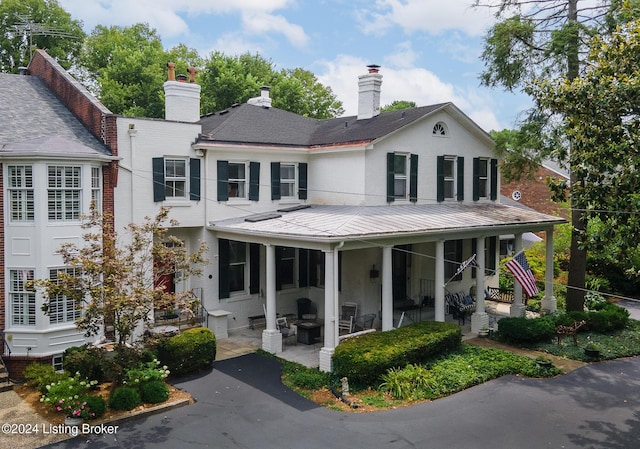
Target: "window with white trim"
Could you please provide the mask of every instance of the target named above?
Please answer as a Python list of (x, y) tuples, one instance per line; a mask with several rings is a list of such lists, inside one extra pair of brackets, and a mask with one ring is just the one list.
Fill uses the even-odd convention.
[(281, 198), (292, 198), (296, 197), (296, 164), (288, 164), (280, 163), (280, 190)]
[(102, 184), (101, 169), (98, 167), (91, 167), (91, 199), (94, 209), (100, 213), (102, 205), (101, 203), (102, 195)]
[(243, 162), (242, 163), (228, 162), (228, 198), (238, 198), (247, 199), (247, 181), (246, 177), (247, 171), (247, 164)]
[(275, 248), (277, 252), (276, 257), (277, 262), (276, 273), (276, 283), (279, 289), (295, 288), (296, 284), (296, 248), (290, 247), (281, 247), (279, 246)]
[(11, 316), (11, 321), (12, 325), (16, 325), (35, 326), (36, 322), (35, 297), (35, 290), (25, 288), (25, 282), (34, 280), (34, 270), (28, 269), (23, 269), (19, 270), (13, 269), (9, 271), (9, 293)]
[(81, 211), (81, 167), (75, 166), (48, 166), (48, 219), (51, 221), (61, 221), (80, 220)]
[(232, 293), (247, 292), (247, 249), (248, 245), (244, 242), (234, 241), (229, 241), (229, 292)]
[(456, 156), (444, 156), (444, 199), (455, 199), (456, 195), (455, 187), (456, 187)]
[(489, 183), (489, 159), (479, 158), (478, 175), (478, 192), (480, 198), (487, 198), (489, 195), (489, 189), (488, 191)]
[(63, 372), (63, 354), (58, 354), (53, 356), (52, 357), (52, 365), (55, 371), (58, 372)]
[(447, 136), (448, 134), (446, 125), (442, 122), (439, 122), (435, 124), (433, 128), (432, 133), (434, 136), (441, 136), (439, 137)]
[(408, 173), (408, 154), (394, 153), (394, 197), (397, 199), (403, 199), (407, 197)]
[(187, 159), (164, 159), (165, 167), (165, 198), (185, 198), (187, 193)]
[[(82, 310), (78, 307), (74, 298), (68, 297), (62, 294), (50, 296), (48, 304), (48, 311), (50, 324), (74, 323), (82, 314)], [(55, 268), (50, 270), (49, 277), (52, 282), (59, 282), (60, 274), (64, 273), (69, 276), (77, 277), (80, 275), (80, 271), (75, 268)]]
[(10, 165), (8, 168), (8, 195), (10, 207), (10, 221), (15, 222), (34, 222), (34, 199), (33, 176), (33, 167), (30, 165)]

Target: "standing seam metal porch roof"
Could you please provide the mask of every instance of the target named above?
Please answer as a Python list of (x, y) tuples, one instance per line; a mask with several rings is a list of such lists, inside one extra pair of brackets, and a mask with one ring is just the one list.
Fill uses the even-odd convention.
[(210, 222), (210, 229), (239, 234), (269, 235), (273, 237), (306, 239), (311, 238), (346, 240), (364, 238), (451, 232), (477, 229), (496, 228), (496, 234), (500, 233), (500, 228), (517, 227), (526, 230), (539, 230), (545, 227), (567, 222), (564, 219), (540, 213), (533, 210), (499, 204), (470, 204), (449, 203), (443, 204), (377, 206), (344, 206), (312, 205), (287, 212), (283, 209), (278, 211)]

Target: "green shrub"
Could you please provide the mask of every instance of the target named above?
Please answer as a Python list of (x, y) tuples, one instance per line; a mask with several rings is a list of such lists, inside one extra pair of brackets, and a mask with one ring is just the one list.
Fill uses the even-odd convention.
[(334, 373), (339, 378), (347, 376), (350, 386), (356, 389), (376, 385), (382, 375), (392, 368), (403, 367), (408, 364), (424, 362), (430, 358), (452, 350), (458, 347), (461, 342), (461, 332), (460, 327), (452, 323), (434, 322), (419, 322), (387, 332), (372, 333), (348, 339), (338, 345), (333, 356)]
[(68, 348), (63, 355), (63, 365), (65, 370), (71, 373), (80, 373), (80, 377), (95, 380), (99, 383), (104, 382), (106, 378), (105, 373), (105, 364), (104, 359), (106, 350), (86, 345), (84, 346)]
[(544, 317), (529, 319), (525, 317), (506, 317), (501, 319), (498, 323), (498, 338), (506, 342), (517, 344), (529, 345), (550, 340), (555, 334), (556, 318), (552, 316), (544, 316)]
[(216, 353), (216, 340), (212, 331), (206, 328), (192, 328), (180, 334), (158, 342), (157, 348), (159, 360), (165, 365), (167, 365), (172, 375), (178, 376), (187, 374), (194, 373), (211, 365), (215, 359)]
[(163, 381), (170, 373), (167, 366), (160, 366), (160, 362), (158, 360), (154, 360), (143, 365), (138, 368), (131, 369), (126, 372), (124, 383), (131, 387), (140, 388), (146, 383), (153, 381)]
[(167, 385), (162, 381), (158, 380), (155, 380), (144, 383), (140, 388), (142, 402), (154, 404), (159, 403), (166, 401), (169, 397), (169, 390)]
[(597, 311), (592, 311), (588, 313), (588, 326), (591, 331), (601, 333), (607, 333), (612, 331), (624, 329), (629, 324), (629, 310), (614, 304), (608, 303), (599, 310)]
[(87, 415), (87, 419), (97, 419), (104, 415), (107, 406), (106, 402), (103, 398), (99, 396), (90, 395), (84, 398), (86, 403), (85, 408)]
[(66, 372), (60, 373), (55, 371), (52, 365), (42, 363), (34, 362), (26, 367), (23, 374), (27, 384), (37, 389), (42, 395), (47, 391), (45, 386), (53, 384), (70, 377), (70, 373)]
[(566, 326), (570, 326), (575, 323), (583, 320), (587, 322), (587, 326), (584, 326), (579, 329), (579, 333), (587, 330), (589, 322), (589, 316), (588, 312), (582, 311), (570, 311), (562, 314), (555, 315), (555, 326), (562, 325)]
[(124, 386), (116, 388), (110, 396), (109, 401), (109, 406), (116, 410), (131, 410), (140, 404), (141, 402), (140, 394), (138, 392), (135, 388)]

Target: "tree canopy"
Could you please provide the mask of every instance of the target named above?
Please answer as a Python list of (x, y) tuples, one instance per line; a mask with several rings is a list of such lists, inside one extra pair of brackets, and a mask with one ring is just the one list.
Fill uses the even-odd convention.
[(17, 73), (20, 67), (28, 65), (32, 51), (37, 48), (44, 49), (66, 69), (70, 68), (79, 55), (85, 35), (83, 31), (81, 22), (72, 19), (69, 13), (59, 6), (57, 0), (1, 0), (0, 5), (0, 72)]
[[(602, 0), (597, 2), (582, 0), (475, 0), (475, 6), (493, 9), (498, 20), (485, 36), (485, 46), (482, 58), (485, 63), (485, 69), (481, 75), (481, 80), (484, 85), (495, 87), (501, 86), (507, 90), (523, 89), (536, 100), (537, 98), (529, 88), (535, 80), (575, 80), (588, 68), (585, 60), (593, 36), (609, 33), (616, 22), (633, 15), (633, 6), (638, 4), (638, 0)], [(540, 103), (536, 105), (524, 115), (509, 139), (501, 139), (498, 144), (510, 144), (509, 151), (504, 151), (506, 147), (497, 146), (505, 160), (505, 172), (515, 178), (523, 174), (531, 173), (543, 159), (550, 158), (564, 164), (570, 164), (569, 154), (576, 157), (579, 150), (571, 148), (572, 142), (565, 133), (561, 112), (554, 113)], [(572, 170), (570, 194), (573, 230), (567, 297), (567, 310), (579, 310), (583, 309), (587, 258), (584, 241), (587, 230), (583, 211), (587, 205), (581, 203), (582, 197), (574, 193), (574, 189), (581, 184), (578, 171)], [(559, 192), (563, 190), (556, 187), (554, 191)]]
[(551, 80), (539, 79), (531, 90), (539, 105), (564, 116), (562, 125), (567, 137), (573, 144), (569, 158), (572, 169), (580, 183), (571, 187), (573, 201), (584, 206), (584, 213), (588, 223), (587, 232), (582, 242), (589, 250), (606, 255), (607, 262), (622, 268), (635, 277), (640, 277), (640, 242), (632, 236), (640, 235), (640, 154), (638, 150), (640, 139), (640, 36), (640, 21), (633, 21), (616, 29), (612, 34), (593, 37), (584, 73), (579, 78)]
[(330, 87), (322, 85), (312, 73), (301, 68), (277, 70), (274, 63), (258, 54), (247, 53), (237, 56), (230, 56), (220, 52), (213, 52), (206, 60), (198, 78), (202, 88), (201, 109), (204, 114), (225, 109), (236, 103), (244, 103), (250, 98), (259, 96), (261, 86), (269, 86), (271, 90), (272, 106), (309, 117), (318, 118), (329, 118), (343, 114), (342, 103), (337, 100)]
[(414, 101), (400, 100), (393, 100), (391, 104), (386, 105), (381, 108), (381, 112), (385, 112), (395, 110), (399, 110), (411, 108), (414, 108), (418, 105)]

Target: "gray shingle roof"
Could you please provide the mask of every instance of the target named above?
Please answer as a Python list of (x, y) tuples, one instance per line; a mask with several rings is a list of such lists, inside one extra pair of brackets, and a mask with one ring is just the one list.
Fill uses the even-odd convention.
[(39, 78), (32, 76), (0, 73), (0, 147), (17, 144), (42, 139), (57, 137), (85, 146), (100, 154), (109, 155), (110, 153), (104, 145), (90, 133), (84, 125), (58, 99)]
[(224, 142), (269, 145), (302, 146), (307, 147), (340, 144), (375, 140), (412, 123), (450, 104), (450, 103), (432, 105), (402, 110), (385, 112), (370, 119), (359, 120), (354, 116), (319, 120), (305, 117), (275, 108), (269, 108), (246, 104), (237, 105), (226, 110), (204, 116), (201, 120), (202, 134), (198, 142)]
[[(438, 236), (444, 233), (456, 233), (491, 228), (498, 234), (502, 231), (508, 230), (537, 231), (544, 227), (566, 222), (562, 218), (546, 215), (533, 210), (499, 204), (474, 204), (444, 203), (442, 204), (386, 206), (336, 206), (314, 205), (310, 207), (253, 216), (214, 221), (210, 223), (214, 230), (244, 234), (248, 234), (306, 239), (310, 238), (343, 239), (349, 240), (393, 236), (398, 237), (417, 234)], [(269, 218), (261, 221), (261, 217)]]

